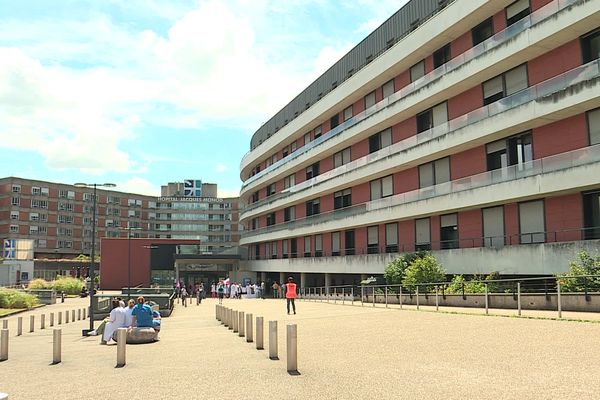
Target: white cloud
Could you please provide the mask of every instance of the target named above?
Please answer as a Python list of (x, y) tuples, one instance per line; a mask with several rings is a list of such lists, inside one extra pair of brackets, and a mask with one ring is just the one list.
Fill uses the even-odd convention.
[(120, 192), (133, 193), (151, 196), (159, 196), (161, 192), (160, 186), (156, 185), (145, 179), (138, 177), (132, 177), (125, 181), (115, 182), (116, 186), (114, 189)]
[(216, 171), (220, 173), (225, 172), (227, 169), (226, 165), (222, 164), (223, 163), (218, 163), (215, 168)]

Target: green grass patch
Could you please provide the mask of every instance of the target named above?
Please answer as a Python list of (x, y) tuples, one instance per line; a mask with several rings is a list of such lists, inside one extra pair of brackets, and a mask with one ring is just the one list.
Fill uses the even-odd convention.
[(39, 304), (39, 301), (37, 297), (19, 290), (13, 289), (0, 289), (0, 308), (5, 309), (28, 309), (33, 307)]
[(10, 315), (23, 311), (27, 310), (25, 309), (12, 309), (0, 308), (0, 317), (4, 317)]

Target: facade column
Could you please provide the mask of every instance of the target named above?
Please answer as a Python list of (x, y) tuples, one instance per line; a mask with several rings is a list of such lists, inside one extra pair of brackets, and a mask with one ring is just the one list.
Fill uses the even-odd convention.
[(175, 264), (175, 279), (177, 283), (179, 280), (179, 265), (176, 259)]
[(325, 286), (327, 293), (329, 292), (329, 288), (331, 284), (331, 274), (327, 273), (325, 273)]
[(260, 278), (261, 282), (265, 282), (266, 280), (266, 274), (265, 272), (261, 272), (260, 274)]
[(302, 289), (306, 287), (306, 273), (304, 272), (303, 271), (300, 275), (300, 288)]
[(282, 285), (286, 283), (285, 273), (284, 272), (280, 272), (279, 277), (279, 284)]

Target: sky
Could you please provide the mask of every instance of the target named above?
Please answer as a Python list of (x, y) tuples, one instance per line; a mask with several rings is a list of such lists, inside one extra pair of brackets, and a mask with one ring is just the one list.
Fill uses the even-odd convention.
[(239, 167), (241, 158), (249, 149), (251, 136), (259, 127), (334, 63), (402, 6), (408, 0), (272, 0), (0, 0), (0, 177), (14, 176), (69, 184), (77, 182), (118, 184), (114, 190), (159, 196), (161, 185), (191, 178), (218, 184), (220, 196), (237, 196), (240, 188)]

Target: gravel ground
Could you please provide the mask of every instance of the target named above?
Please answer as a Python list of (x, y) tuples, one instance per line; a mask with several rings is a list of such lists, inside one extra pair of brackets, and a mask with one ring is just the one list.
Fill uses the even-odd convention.
[[(205, 300), (202, 305), (176, 306), (172, 317), (165, 319), (160, 342), (127, 347), (127, 366), (116, 369), (116, 345), (100, 346), (98, 337), (81, 338), (81, 330), (88, 326), (87, 320), (63, 324), (63, 363), (52, 366), (52, 329), (39, 330), (39, 318), (36, 318), (36, 332), (28, 333), (29, 313), (24, 313), (24, 335), (16, 338), (16, 316), (9, 317), (10, 339), (9, 361), (0, 363), (0, 392), (7, 392), (11, 399), (170, 399), (174, 398), (319, 399), (598, 399), (600, 390), (597, 368), (600, 364), (600, 324), (595, 323), (513, 318), (414, 311), (310, 302), (297, 302), (298, 315), (286, 315), (284, 300), (225, 300), (224, 305), (265, 318), (265, 350), (256, 350), (255, 346), (223, 326), (215, 318), (215, 301)], [(298, 367), (300, 375), (287, 374), (285, 351), (285, 325), (292, 322), (298, 324)], [(279, 320), (279, 361), (268, 359), (268, 320)], [(35, 315), (86, 306), (86, 299), (68, 299), (65, 304), (59, 304), (32, 311)], [(584, 319), (598, 319), (598, 314), (589, 314)]]

